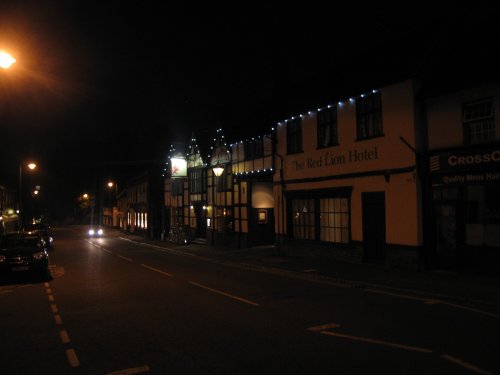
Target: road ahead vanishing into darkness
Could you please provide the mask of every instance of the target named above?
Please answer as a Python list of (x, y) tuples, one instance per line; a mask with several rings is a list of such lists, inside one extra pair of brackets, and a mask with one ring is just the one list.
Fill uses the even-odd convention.
[(499, 374), (498, 340), (500, 336), (500, 316), (476, 313), (473, 309), (454, 309), (449, 306), (383, 293), (374, 293), (351, 287), (330, 285), (247, 269), (209, 259), (141, 244), (115, 236), (89, 240), (81, 227), (55, 228), (55, 248), (50, 254), (52, 281), (42, 281), (23, 278), (3, 278), (0, 287), (1, 374), (14, 374), (333, 374)]

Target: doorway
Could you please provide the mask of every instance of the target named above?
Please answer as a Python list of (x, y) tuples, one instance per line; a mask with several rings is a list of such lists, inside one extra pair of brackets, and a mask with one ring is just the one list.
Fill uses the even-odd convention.
[(363, 237), (363, 259), (366, 261), (382, 261), (385, 259), (386, 237), (385, 192), (370, 192), (368, 193), (362, 193)]
[(194, 210), (196, 218), (196, 228), (195, 237), (198, 238), (205, 238), (206, 236), (207, 220), (207, 211), (208, 210), (204, 209), (204, 206), (202, 202), (194, 202), (193, 205)]

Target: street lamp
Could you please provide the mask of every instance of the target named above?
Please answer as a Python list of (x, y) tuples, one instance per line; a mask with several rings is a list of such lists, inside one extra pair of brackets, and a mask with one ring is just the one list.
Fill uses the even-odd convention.
[(114, 186), (115, 194), (113, 200), (110, 195), (108, 202), (111, 217), (111, 221), (110, 225), (115, 227), (115, 220), (114, 205), (115, 201), (117, 204), (117, 195), (118, 197), (117, 188), (117, 183), (111, 180), (107, 182), (107, 186), (111, 192)]
[[(19, 166), (19, 209), (21, 219), (23, 214), (24, 214), (23, 210), (22, 197), (23, 199), (22, 181), (23, 167), (23, 163), (20, 163)], [(37, 164), (33, 162), (28, 162), (30, 163), (26, 163), (26, 167), (31, 171), (33, 171), (37, 168)], [(22, 220), (21, 223), (22, 225)]]
[(12, 55), (5, 51), (0, 51), (0, 68), (7, 69), (11, 67), (16, 61), (16, 60)]
[(212, 183), (212, 195), (213, 215), (212, 213), (213, 219), (213, 224), (212, 245), (216, 244), (215, 243), (215, 233), (219, 225), (217, 215), (217, 186), (218, 178), (221, 177), (224, 171), (224, 167), (219, 161), (212, 169), (215, 177)]

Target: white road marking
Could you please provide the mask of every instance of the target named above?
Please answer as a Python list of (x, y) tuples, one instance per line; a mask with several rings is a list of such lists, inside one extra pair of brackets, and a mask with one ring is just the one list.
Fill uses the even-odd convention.
[(328, 329), (341, 327), (340, 326), (339, 324), (332, 323), (328, 323), (326, 324), (320, 325), (307, 328), (308, 331), (315, 332), (320, 332)]
[(75, 349), (68, 349), (66, 350), (66, 354), (69, 364), (73, 367), (78, 367), (80, 363), (79, 362), (78, 358), (74, 350)]
[(148, 266), (144, 264), (141, 264), (141, 266), (148, 269), (164, 275), (169, 277), (173, 277), (173, 275), (164, 271)]
[(54, 315), (54, 317), (56, 325), (62, 325), (62, 321), (61, 316), (57, 314), (58, 315)]
[(344, 338), (352, 340), (365, 342), (373, 344), (381, 345), (386, 346), (393, 347), (406, 350), (415, 351), (425, 353), (432, 353), (433, 351), (429, 349), (411, 346), (391, 342), (355, 336), (338, 333), (333, 332), (329, 331), (321, 331), (320, 334)]
[(107, 374), (108, 375), (129, 375), (142, 373), (147, 372), (149, 372), (150, 368), (146, 365), (144, 365), (144, 366), (126, 369), (112, 372)]
[(107, 252), (112, 254), (113, 252), (107, 249), (100, 247), (103, 251)]
[(63, 330), (59, 332), (62, 343), (66, 344), (71, 342), (68, 334), (67, 331)]
[(477, 309), (466, 306), (455, 304), (443, 301), (440, 301), (440, 303), (446, 305), (457, 308), (474, 312), (484, 315), (500, 319), (500, 315), (492, 313)]
[(233, 295), (219, 290), (211, 288), (207, 286), (191, 281), (189, 281), (190, 284), (204, 289), (224, 296), (249, 304), (255, 306), (259, 306), (259, 304), (255, 302), (236, 296)]
[(127, 257), (117, 254), (116, 255), (116, 256), (129, 262), (132, 262), (132, 259), (131, 258), (127, 258)]
[(448, 355), (444, 354), (440, 356), (449, 361), (459, 365), (467, 369), (482, 375), (493, 375), (492, 373), (479, 368), (478, 367), (464, 361), (455, 357)]

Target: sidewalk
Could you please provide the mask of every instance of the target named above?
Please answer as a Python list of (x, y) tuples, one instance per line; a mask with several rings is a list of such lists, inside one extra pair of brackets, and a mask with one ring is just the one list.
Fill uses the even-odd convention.
[(487, 305), (500, 308), (500, 277), (491, 277), (475, 275), (461, 275), (450, 273), (428, 272), (420, 272), (388, 268), (378, 265), (363, 263), (354, 263), (318, 256), (302, 252), (298, 249), (290, 249), (284, 254), (273, 246), (269, 246), (240, 249), (235, 249), (199, 244), (175, 245), (167, 241), (153, 240), (116, 231), (116, 235), (138, 242), (145, 243), (199, 256), (265, 272), (282, 274), (303, 279), (341, 284), (359, 288), (375, 288), (384, 290), (389, 293), (404, 293), (431, 299), (444, 299), (458, 303), (471, 303)]

